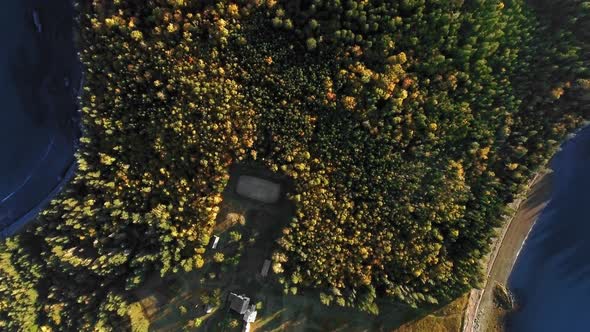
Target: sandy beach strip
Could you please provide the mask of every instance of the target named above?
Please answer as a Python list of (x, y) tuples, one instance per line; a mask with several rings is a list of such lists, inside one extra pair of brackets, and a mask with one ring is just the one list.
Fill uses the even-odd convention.
[(515, 213), (506, 223), (500, 231), (493, 248), (487, 259), (486, 268), (486, 280), (484, 289), (474, 289), (470, 292), (470, 296), (464, 317), (463, 332), (487, 331), (486, 327), (494, 323), (489, 321), (491, 312), (494, 307), (492, 295), (493, 288), (496, 283), (506, 284), (519, 253), (525, 241), (533, 226), (550, 199), (552, 177), (551, 170), (546, 169), (537, 174), (531, 182), (526, 197), (511, 204), (512, 208), (516, 209)]

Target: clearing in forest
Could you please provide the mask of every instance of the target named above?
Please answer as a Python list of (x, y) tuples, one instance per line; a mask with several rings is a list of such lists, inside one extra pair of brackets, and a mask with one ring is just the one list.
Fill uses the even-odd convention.
[(275, 203), (279, 200), (281, 192), (281, 184), (258, 177), (243, 175), (239, 177), (236, 189), (237, 194), (258, 201), (265, 203)]
[[(228, 311), (225, 301), (230, 291), (248, 295), (254, 304), (260, 302), (263, 306), (272, 285), (278, 284), (273, 279), (272, 268), (268, 277), (261, 277), (261, 271), (266, 259), (270, 259), (274, 247), (283, 227), (289, 222), (293, 214), (293, 207), (285, 194), (289, 189), (290, 184), (287, 179), (262, 168), (241, 165), (232, 167), (230, 171), (231, 176), (223, 194), (223, 199), (211, 239), (215, 235), (221, 237), (215, 250), (209, 247), (205, 255), (205, 265), (200, 269), (189, 272), (180, 272), (165, 280), (156, 275), (152, 277), (147, 287), (136, 293), (150, 322), (150, 328), (162, 331), (173, 331), (188, 327), (194, 327), (196, 319), (201, 329), (215, 331), (235, 319), (241, 322), (241, 318)], [(209, 304), (215, 308), (209, 313), (205, 312)]]

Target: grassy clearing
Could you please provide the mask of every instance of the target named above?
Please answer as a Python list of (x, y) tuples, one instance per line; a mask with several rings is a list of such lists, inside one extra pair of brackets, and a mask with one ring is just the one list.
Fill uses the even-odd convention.
[(461, 330), (463, 316), (468, 299), (468, 294), (466, 294), (442, 308), (422, 318), (403, 325), (396, 331), (403, 332), (453, 332)]

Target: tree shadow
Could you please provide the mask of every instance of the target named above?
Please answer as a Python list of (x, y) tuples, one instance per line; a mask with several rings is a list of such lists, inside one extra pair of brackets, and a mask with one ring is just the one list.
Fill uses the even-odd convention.
[(283, 295), (280, 289), (266, 290), (267, 297), (266, 309), (255, 325), (257, 331), (375, 331), (390, 331), (423, 318), (430, 315), (440, 318), (455, 318), (457, 325), (461, 324), (463, 311), (465, 307), (462, 299), (459, 304), (454, 301), (433, 306), (415, 309), (403, 304), (393, 302), (386, 299), (377, 300), (381, 312), (377, 316), (365, 313), (353, 308), (341, 307), (335, 305), (325, 306), (319, 302), (319, 291), (313, 290), (305, 290), (299, 295)]

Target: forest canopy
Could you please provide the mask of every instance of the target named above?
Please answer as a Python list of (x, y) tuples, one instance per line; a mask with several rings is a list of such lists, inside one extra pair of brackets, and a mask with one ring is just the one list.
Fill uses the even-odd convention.
[(284, 229), (273, 254), (273, 271), (285, 274), (284, 285), (320, 289), (323, 303), (349, 306), (377, 314), (376, 298), (387, 298), (414, 306), (448, 301), (478, 285), (482, 277), (479, 261), (489, 252), (494, 229), (500, 225), (508, 205), (569, 133), (580, 126), (590, 110), (590, 43), (590, 4), (574, 0), (566, 0), (570, 21), (550, 21), (547, 1), (426, 0), (288, 0), (189, 1), (185, 0), (97, 0), (80, 6), (80, 45), (86, 80), (81, 102), (83, 135), (77, 156), (79, 169), (73, 181), (28, 230), (0, 245), (0, 329), (39, 327), (84, 330), (115, 330), (130, 323), (126, 314), (131, 290), (140, 287), (150, 273), (167, 274), (201, 268), (232, 163), (255, 162), (292, 179), (295, 186), (289, 196), (295, 207), (295, 216)]

